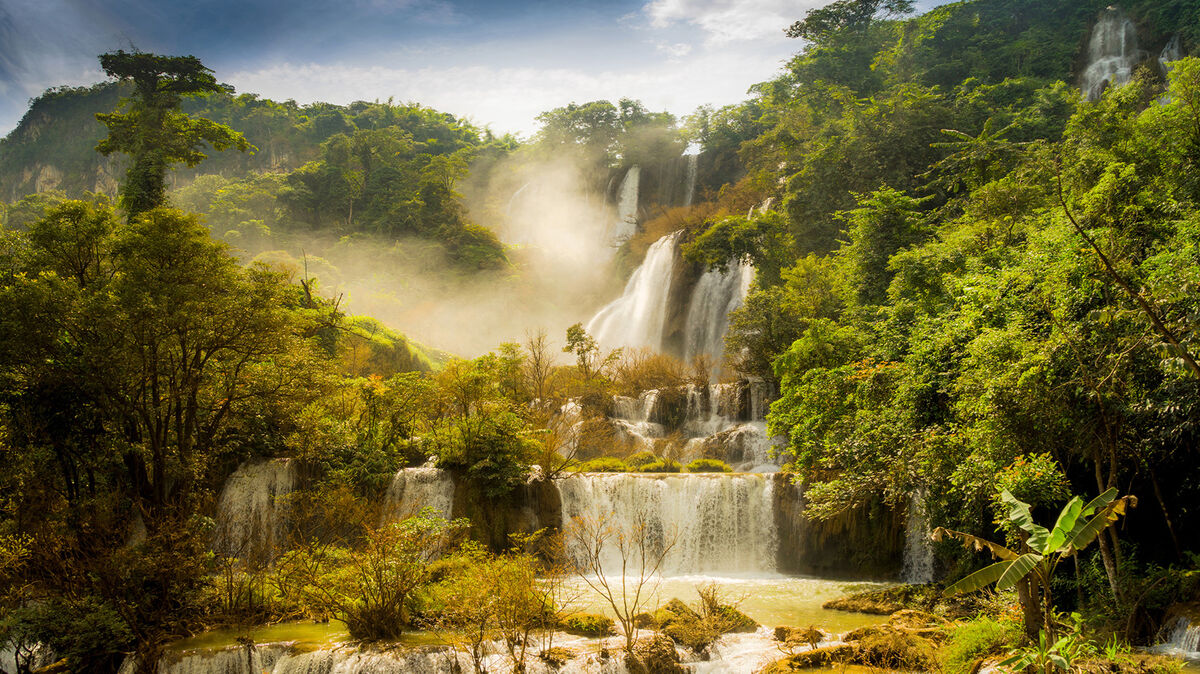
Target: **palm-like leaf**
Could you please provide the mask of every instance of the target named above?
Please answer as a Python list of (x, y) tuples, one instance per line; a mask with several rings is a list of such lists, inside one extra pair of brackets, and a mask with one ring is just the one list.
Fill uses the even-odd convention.
[(1026, 543), (1035, 550), (1041, 551), (1045, 549), (1050, 537), (1049, 530), (1035, 523), (1032, 517), (1030, 506), (1014, 497), (1007, 489), (1001, 492), (1001, 499), (1009, 508), (1008, 519), (1020, 528), (1028, 533), (1029, 537)]
[(1100, 533), (1127, 512), (1129, 508), (1136, 506), (1137, 500), (1135, 496), (1126, 496), (1108, 503), (1092, 518), (1076, 528), (1067, 540), (1063, 554), (1072, 554), (1083, 549), (1098, 537)]
[(998, 590), (1005, 590), (1014, 586), (1042, 561), (1043, 557), (1040, 555), (1032, 553), (1027, 553), (1010, 562), (1006, 562), (1008, 566), (1000, 577), (996, 582), (996, 586)]
[(1013, 560), (1019, 557), (1018, 553), (1004, 546), (970, 534), (954, 530), (938, 527), (931, 534), (931, 538), (936, 541), (941, 541), (947, 536), (960, 540), (966, 547), (973, 548), (976, 552), (988, 550), (996, 557), (1003, 560)]
[(1007, 560), (997, 562), (971, 574), (946, 588), (943, 592), (944, 596), (975, 591), (991, 584), (999, 580), (1013, 563), (1013, 561)]
[(1045, 548), (1040, 551), (1043, 555), (1050, 554), (1059, 550), (1065, 542), (1069, 534), (1073, 532), (1080, 517), (1083, 507), (1082, 500), (1074, 496), (1062, 510), (1051, 532)]

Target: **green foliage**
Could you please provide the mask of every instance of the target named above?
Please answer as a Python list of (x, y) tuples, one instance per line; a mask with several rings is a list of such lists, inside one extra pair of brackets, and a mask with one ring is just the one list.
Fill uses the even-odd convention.
[(561, 628), (568, 633), (591, 637), (607, 637), (616, 633), (614, 620), (606, 616), (595, 614), (580, 613), (567, 616), (560, 621)]
[(726, 272), (731, 262), (747, 258), (755, 264), (758, 283), (765, 286), (779, 284), (781, 271), (795, 258), (794, 241), (787, 229), (784, 217), (775, 211), (749, 217), (726, 217), (712, 224), (697, 239), (683, 246), (683, 254), (685, 258), (703, 265), (707, 269), (716, 269)]
[(946, 643), (939, 651), (940, 666), (949, 674), (967, 674), (973, 670), (978, 660), (1005, 653), (1018, 643), (1022, 637), (1019, 624), (1007, 621), (1003, 622), (987, 617), (981, 617), (966, 623), (952, 630)]
[(613, 457), (599, 457), (580, 463), (576, 469), (580, 472), (629, 472), (633, 469), (620, 459)]
[(732, 468), (726, 463), (720, 460), (700, 458), (692, 461), (687, 464), (685, 468), (686, 472), (693, 473), (725, 473), (732, 472)]
[(679, 462), (664, 458), (650, 463), (644, 464), (638, 468), (630, 467), (631, 471), (635, 472), (652, 473), (681, 473), (682, 467)]
[(167, 57), (137, 51), (130, 53), (120, 50), (100, 55), (100, 65), (109, 76), (134, 84), (134, 95), (122, 103), (123, 111), (96, 115), (108, 129), (108, 136), (97, 144), (96, 150), (105, 155), (117, 152), (128, 154), (132, 161), (121, 189), (121, 205), (131, 218), (156, 207), (166, 205), (166, 172), (174, 162), (194, 166), (208, 156), (201, 150), (210, 147), (218, 151), (233, 147), (243, 151), (254, 149), (241, 134), (226, 126), (204, 118), (192, 117), (180, 111), (181, 97), (232, 90), (217, 82), (210, 71), (195, 56)]

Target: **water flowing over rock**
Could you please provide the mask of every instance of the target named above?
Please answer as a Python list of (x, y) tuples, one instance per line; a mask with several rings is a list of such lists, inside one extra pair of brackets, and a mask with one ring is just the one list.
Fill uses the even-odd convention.
[(1159, 67), (1164, 76), (1167, 76), (1172, 68), (1171, 63), (1184, 57), (1180, 36), (1176, 33), (1165, 45), (1158, 58)]
[(444, 519), (451, 519), (455, 489), (453, 480), (447, 472), (438, 468), (430, 461), (423, 466), (404, 468), (397, 472), (388, 488), (386, 495), (386, 504), (383, 516), (385, 520), (396, 521), (419, 514), (424, 508), (431, 508)]
[(1108, 86), (1121, 86), (1130, 81), (1134, 67), (1147, 58), (1146, 52), (1139, 49), (1135, 24), (1118, 8), (1110, 6), (1102, 12), (1090, 38), (1088, 50), (1089, 58), (1088, 65), (1083, 75), (1082, 90), (1086, 99), (1090, 101), (1098, 100)]
[[(654, 546), (660, 546), (673, 539), (675, 544), (667, 551), (663, 566), (663, 575), (680, 575), (718, 573), (750, 574), (773, 573), (776, 568), (777, 537), (773, 507), (773, 479), (767, 475), (737, 474), (707, 474), (656, 476), (640, 474), (579, 474), (557, 480), (561, 498), (564, 525), (578, 517), (594, 522), (604, 520), (619, 530), (630, 531), (641, 522), (647, 524)], [(602, 564), (607, 571), (619, 573), (621, 562), (619, 552), (610, 544)], [(574, 543), (569, 553), (580, 554)]]
[(692, 293), (689, 303), (685, 325), (685, 339), (684, 360), (689, 363), (699, 356), (706, 356), (712, 360), (714, 371), (718, 369), (724, 350), (724, 340), (728, 325), (730, 312), (740, 307), (749, 291), (754, 278), (754, 267), (745, 259), (730, 264), (725, 271), (708, 270), (701, 276)]
[(930, 536), (930, 528), (925, 503), (925, 494), (918, 490), (910, 496), (905, 533), (904, 561), (901, 577), (905, 583), (922, 584), (933, 582), (934, 573), (934, 556)]
[(683, 206), (690, 207), (694, 203), (695, 190), (698, 168), (699, 154), (690, 154), (685, 156), (686, 161), (685, 188)]
[(613, 349), (620, 347), (646, 347), (661, 351), (664, 325), (676, 258), (676, 251), (681, 232), (675, 232), (656, 241), (649, 249), (643, 264), (636, 269), (625, 286), (622, 296), (602, 308), (587, 325), (586, 329), (604, 348)]
[(641, 171), (639, 166), (635, 165), (628, 169), (618, 189), (617, 210), (617, 216), (614, 228), (612, 244), (616, 246), (622, 245), (637, 232), (640, 176)]
[(227, 479), (219, 497), (216, 513), (216, 533), (214, 547), (218, 552), (243, 559), (272, 560), (285, 541), (288, 509), (285, 497), (297, 488), (297, 465), (292, 459), (273, 459), (265, 461), (244, 464)]
[(1175, 622), (1167, 636), (1166, 641), (1154, 649), (1160, 652), (1190, 659), (1200, 659), (1200, 625), (1193, 624), (1187, 616), (1180, 616)]

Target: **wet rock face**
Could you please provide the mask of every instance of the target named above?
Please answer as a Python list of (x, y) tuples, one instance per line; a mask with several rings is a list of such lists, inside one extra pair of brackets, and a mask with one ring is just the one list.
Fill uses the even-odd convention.
[(897, 576), (902, 568), (904, 544), (903, 522), (897, 514), (878, 503), (853, 510), (833, 520), (818, 523), (810, 521), (804, 515), (803, 487), (791, 483), (789, 475), (775, 474), (774, 505), (779, 541), (778, 570), (783, 573), (810, 574), (834, 577), (884, 578)]
[(562, 507), (558, 488), (550, 480), (537, 480), (523, 485), (514, 491), (508, 498), (500, 500), (488, 499), (471, 487), (469, 482), (455, 474), (455, 488), (452, 512), (455, 518), (467, 518), (471, 523), (471, 536), (496, 551), (506, 550), (511, 546), (510, 533), (532, 533), (543, 528), (559, 531), (562, 527)]

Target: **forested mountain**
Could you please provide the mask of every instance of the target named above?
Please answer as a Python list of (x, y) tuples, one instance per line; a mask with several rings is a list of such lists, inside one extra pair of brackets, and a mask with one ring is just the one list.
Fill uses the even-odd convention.
[[(337, 618), (354, 641), (394, 640), (413, 628), (451, 633), (481, 672), (490, 639), (494, 668), (522, 670), (533, 634), (567, 628), (603, 638), (619, 623), (628, 662), (724, 657), (714, 644), (758, 624), (702, 590), (699, 608), (614, 601), (607, 575), (640, 554), (641, 575), (826, 573), (937, 584), (872, 596), (869, 610), (919, 608), (821, 651), (822, 633), (780, 627), (761, 671), (794, 671), (834, 661), (917, 671), (971, 672), (1012, 652), (1009, 668), (1163, 672), (1173, 666), (1128, 648), (1198, 634), (1200, 322), (1200, 4), (1193, 0), (962, 0), (915, 15), (906, 0), (839, 0), (785, 26), (798, 51), (774, 80), (753, 84), (748, 101), (676, 119), (629, 100), (570, 103), (540, 115), (541, 132), (525, 142), (414, 104), (297, 105), (217, 92), (184, 100), (180, 113), (244, 136), (256, 152), (225, 151), (167, 175), (174, 189), (144, 214), (115, 208), (107, 197), (126, 185), (127, 162), (93, 152), (106, 133), (93, 114), (148, 104), (124, 83), (47, 92), (0, 147), (0, 188), (7, 199), (0, 247), (0, 419), (0, 607), (0, 641), (30, 662), (43, 647), (78, 671), (112, 669), (121, 659), (152, 671), (168, 642), (208, 626)], [(327, 289), (353, 274), (359, 295), (380, 287), (450, 331), (480, 333), (495, 350), (467, 361), (414, 345), (373, 317), (350, 317)], [(606, 596), (609, 616), (567, 616), (560, 580), (575, 572)], [(517, 344), (482, 318), (490, 310), (534, 328)], [(998, 595), (947, 604), (940, 596), (996, 584)], [(563, 349), (535, 327), (552, 320), (570, 326)], [(592, 666), (591, 654), (546, 652), (542, 661)], [(724, 339), (723, 355), (696, 345)]]

